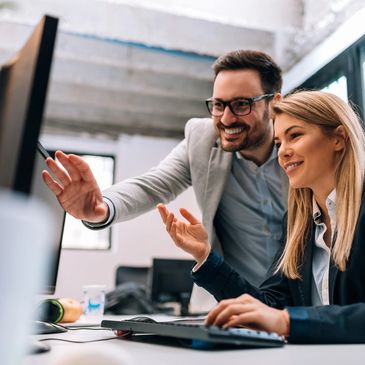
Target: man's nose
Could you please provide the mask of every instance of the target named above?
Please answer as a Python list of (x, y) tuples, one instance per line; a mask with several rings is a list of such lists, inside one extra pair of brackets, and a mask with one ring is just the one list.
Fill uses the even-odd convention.
[(220, 119), (221, 123), (227, 126), (236, 122), (237, 120), (237, 116), (232, 113), (228, 105), (226, 105), (222, 115)]

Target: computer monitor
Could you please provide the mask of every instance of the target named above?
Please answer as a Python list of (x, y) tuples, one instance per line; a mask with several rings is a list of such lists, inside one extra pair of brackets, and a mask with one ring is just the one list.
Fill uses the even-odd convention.
[(1, 67), (0, 74), (0, 187), (8, 189), (13, 191), (35, 196), (49, 205), (54, 211), (58, 221), (57, 241), (53, 243), (53, 253), (50, 265), (51, 271), (48, 281), (41, 293), (49, 294), (54, 292), (56, 281), (60, 247), (64, 217), (64, 212), (53, 195), (47, 188), (41, 178), (41, 171), (47, 167), (40, 152), (36, 152), (43, 116), (49, 77), (56, 37), (58, 19), (45, 15), (38, 24), (21, 50)]
[[(37, 197), (45, 202), (55, 213), (57, 234), (54, 242), (49, 242), (52, 248), (48, 263), (49, 271), (40, 294), (52, 294), (55, 290), (61, 246), (61, 242), (64, 219), (64, 212), (53, 195), (46, 187), (41, 178), (41, 171), (46, 168), (42, 154), (37, 149), (37, 145), (41, 128), (51, 66), (56, 38), (58, 19), (50, 16), (44, 16), (35, 28), (23, 47), (15, 56), (1, 67), (0, 74), (0, 188)], [(24, 273), (24, 281), (26, 286), (26, 273)]]
[(0, 76), (0, 186), (12, 190), (29, 194), (31, 190), (34, 163), (38, 138), (41, 126), (46, 97), (48, 83), (56, 37), (58, 19), (50, 16), (44, 16), (38, 24), (30, 37), (21, 50), (11, 59), (1, 67)]
[(180, 315), (188, 315), (189, 313), (188, 307), (193, 286), (193, 282), (190, 273), (195, 262), (191, 260), (154, 258), (151, 273), (151, 301), (157, 306), (162, 303), (175, 302), (180, 303)]

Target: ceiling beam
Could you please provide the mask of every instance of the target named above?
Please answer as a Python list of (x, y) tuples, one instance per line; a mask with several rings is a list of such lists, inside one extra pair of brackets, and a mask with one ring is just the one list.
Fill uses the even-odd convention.
[[(233, 49), (242, 48), (253, 48), (271, 53), (274, 39), (272, 32), (261, 27), (252, 28), (248, 26), (238, 26), (228, 22), (224, 23), (154, 10), (136, 6), (108, 1), (92, 0), (64, 0), (42, 1), (17, 0), (17, 9), (13, 12), (9, 11), (2, 13), (0, 18), (30, 24), (35, 24), (42, 14), (46, 13), (60, 17), (60, 31), (77, 34), (101, 37), (107, 39), (127, 41), (160, 47), (167, 49), (177, 49), (183, 51), (216, 56)], [(262, 25), (268, 22), (272, 15), (279, 11), (267, 12), (266, 20), (259, 20)], [(247, 9), (237, 11), (247, 18), (253, 18)], [(291, 0), (278, 0), (288, 2)]]

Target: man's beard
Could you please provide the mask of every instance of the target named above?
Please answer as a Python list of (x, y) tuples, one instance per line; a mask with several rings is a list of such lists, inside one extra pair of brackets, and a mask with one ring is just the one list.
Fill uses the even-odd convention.
[(261, 146), (266, 140), (270, 132), (270, 120), (268, 108), (266, 108), (260, 126), (262, 130), (259, 134), (254, 136), (254, 138), (250, 138), (251, 128), (246, 124), (242, 124), (232, 125), (232, 128), (239, 127), (243, 127), (246, 133), (246, 137), (242, 141), (237, 144), (233, 142), (222, 143), (222, 149), (227, 152), (233, 152), (245, 150), (253, 150)]

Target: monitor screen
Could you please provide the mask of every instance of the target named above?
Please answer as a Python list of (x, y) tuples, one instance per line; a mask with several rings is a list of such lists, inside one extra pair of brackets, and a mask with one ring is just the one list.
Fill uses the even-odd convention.
[(187, 307), (190, 299), (193, 283), (190, 273), (195, 262), (191, 260), (173, 259), (166, 259), (154, 258), (151, 273), (151, 301), (156, 304), (170, 302), (176, 302), (181, 304), (181, 314), (187, 314)]
[(44, 16), (39, 23), (21, 50), (11, 59), (1, 67), (0, 76), (0, 186), (13, 190), (29, 194), (31, 189), (34, 162), (38, 138), (41, 126), (53, 53), (56, 37), (58, 19), (48, 16)]

